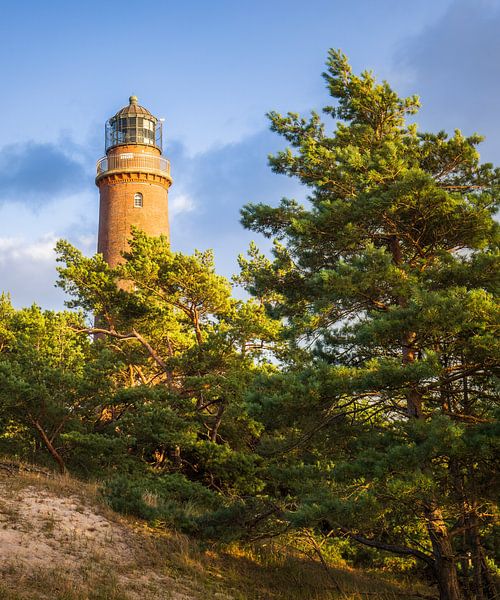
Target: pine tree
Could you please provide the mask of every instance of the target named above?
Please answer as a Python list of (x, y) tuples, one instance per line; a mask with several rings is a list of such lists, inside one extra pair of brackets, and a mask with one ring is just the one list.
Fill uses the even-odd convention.
[[(60, 285), (71, 295), (70, 306), (86, 310), (90, 325), (80, 328), (80, 333), (97, 335), (94, 346), (105, 348), (121, 360), (122, 368), (116, 379), (116, 394), (105, 408), (110, 417), (102, 433), (112, 432), (127, 445), (127, 457), (134, 461), (135, 478), (111, 485), (111, 495), (123, 497), (127, 489), (132, 503), (137, 495), (136, 513), (146, 514), (152, 512), (141, 504), (141, 484), (147, 490), (157, 490), (164, 503), (168, 501), (167, 491), (178, 485), (184, 489), (180, 513), (189, 494), (204, 501), (208, 497), (198, 492), (200, 483), (222, 498), (257, 492), (261, 484), (257, 474), (260, 458), (251, 450), (261, 431), (261, 425), (248, 415), (245, 404), (246, 390), (257, 373), (274, 369), (267, 356), (268, 348), (274, 346), (280, 322), (268, 318), (263, 307), (252, 299), (244, 301), (233, 299), (230, 282), (215, 273), (213, 252), (196, 252), (191, 256), (172, 251), (164, 237), (152, 238), (135, 229), (122, 265), (111, 269), (100, 255), (88, 258), (65, 241), (58, 242)], [(180, 521), (193, 527), (192, 518), (179, 516)]]
[(113, 367), (100, 359), (87, 336), (80, 335), (74, 331), (83, 326), (82, 317), (79, 313), (44, 311), (35, 305), (26, 309), (15, 310), (7, 297), (0, 296), (0, 441), (8, 448), (11, 441), (11, 452), (23, 459), (37, 459), (43, 461), (44, 452), (49, 454), (63, 472), (67, 467), (69, 437), (82, 436), (91, 429), (97, 415), (96, 411), (109, 391), (109, 374), (113, 372)]
[(495, 593), (487, 562), (484, 534), (490, 530), (494, 502), (491, 477), (494, 470), (496, 385), (495, 370), (498, 365), (498, 228), (493, 218), (500, 194), (500, 170), (479, 162), (479, 136), (422, 133), (408, 119), (418, 112), (418, 97), (400, 98), (386, 82), (378, 84), (369, 71), (356, 76), (342, 52), (330, 51), (324, 78), (335, 104), (323, 110), (337, 122), (331, 134), (316, 112), (308, 120), (294, 113), (270, 113), (271, 129), (284, 137), (291, 146), (269, 159), (273, 171), (296, 178), (310, 190), (307, 207), (285, 198), (278, 207), (248, 204), (241, 213), (244, 226), (275, 238), (274, 259), (269, 261), (252, 246), (249, 259), (241, 258), (241, 281), (266, 304), (271, 315), (284, 319), (290, 351), (282, 375), (267, 380), (255, 394), (255, 409), (265, 421), (270, 409), (281, 417), (266, 424), (279, 440), (287, 436), (287, 462), (323, 472), (310, 486), (301, 484), (287, 490), (299, 505), (289, 513), (290, 522), (334, 531), (366, 545), (420, 559), (432, 568), (443, 600), (459, 600), (465, 597), (493, 598)]

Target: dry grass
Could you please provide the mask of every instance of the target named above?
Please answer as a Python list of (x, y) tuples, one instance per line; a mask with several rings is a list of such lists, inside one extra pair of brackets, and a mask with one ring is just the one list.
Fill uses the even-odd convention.
[(68, 477), (29, 472), (0, 474), (0, 599), (5, 600), (201, 600), (209, 599), (228, 600), (357, 600), (371, 598), (378, 600), (408, 600), (421, 597), (429, 591), (417, 586), (411, 589), (394, 581), (344, 568), (326, 568), (319, 562), (306, 558), (286, 545), (287, 540), (245, 547), (240, 545), (204, 550), (195, 541), (174, 532), (158, 532), (142, 522), (116, 514), (105, 504), (96, 486)]
[(361, 598), (376, 598), (382, 600), (409, 600), (429, 593), (420, 586), (402, 586), (397, 581), (385, 580), (379, 574), (373, 575), (346, 568), (324, 567), (320, 562), (302, 557), (287, 546), (285, 548), (279, 541), (264, 546), (243, 548), (237, 545), (224, 552), (206, 553), (203, 558), (204, 573), (209, 573), (222, 584), (222, 589), (232, 589), (232, 598), (240, 600), (272, 600), (276, 599), (299, 600), (357, 600)]

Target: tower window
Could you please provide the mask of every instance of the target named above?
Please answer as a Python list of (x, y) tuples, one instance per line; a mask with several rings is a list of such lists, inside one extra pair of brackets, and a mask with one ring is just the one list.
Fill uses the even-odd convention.
[(134, 207), (138, 208), (142, 208), (143, 206), (143, 195), (140, 193), (136, 193), (134, 196)]

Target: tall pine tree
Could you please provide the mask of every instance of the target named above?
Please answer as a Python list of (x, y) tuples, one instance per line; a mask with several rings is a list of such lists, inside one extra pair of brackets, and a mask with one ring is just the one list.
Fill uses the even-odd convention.
[(241, 281), (268, 306), (270, 313), (284, 320), (290, 350), (281, 375), (262, 382), (254, 397), (255, 409), (265, 419), (288, 463), (308, 473), (318, 469), (321, 476), (287, 488), (290, 521), (298, 525), (317, 526), (379, 549), (420, 559), (431, 568), (443, 599), (494, 598), (495, 592), (488, 565), (486, 533), (490, 531), (494, 500), (492, 486), (495, 428), (498, 309), (498, 229), (493, 218), (500, 193), (500, 170), (479, 162), (479, 136), (422, 133), (406, 120), (418, 111), (418, 97), (400, 98), (387, 83), (378, 84), (369, 71), (356, 76), (342, 52), (330, 51), (324, 78), (335, 104), (323, 110), (335, 123), (331, 134), (316, 112), (306, 119), (294, 113), (270, 113), (271, 129), (285, 138), (291, 147), (269, 158), (273, 171), (295, 177), (310, 190), (307, 207), (285, 198), (278, 207), (248, 204), (242, 211), (244, 226), (275, 238), (274, 259), (269, 261), (252, 246), (249, 259), (241, 258)]

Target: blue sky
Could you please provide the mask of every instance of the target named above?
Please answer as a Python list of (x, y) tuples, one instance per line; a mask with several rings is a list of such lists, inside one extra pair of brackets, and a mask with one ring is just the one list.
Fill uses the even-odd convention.
[(141, 4), (129, 0), (97, 2), (3, 0), (0, 22), (0, 108), (3, 118), (0, 140), (0, 290), (9, 291), (17, 307), (35, 302), (47, 308), (62, 308), (64, 297), (53, 285), (56, 278), (53, 245), (62, 236), (89, 254), (95, 251), (99, 192), (94, 184), (95, 161), (103, 154), (104, 123), (136, 93), (140, 102), (165, 121), (165, 154), (171, 160), (174, 183), (170, 193), (173, 248), (188, 252), (196, 248), (215, 248), (218, 270), (227, 276), (236, 270), (236, 258), (257, 235), (244, 231), (238, 223), (239, 208), (248, 201), (276, 203), (283, 196), (301, 197), (303, 193), (290, 179), (270, 173), (266, 156), (285, 145), (279, 137), (269, 132), (265, 113), (270, 110), (303, 112), (329, 104), (321, 76), (328, 47), (342, 48), (357, 71), (369, 68), (403, 94), (420, 94), (423, 106), (417, 120), (421, 129), (477, 131), (487, 137), (482, 152), (484, 159), (500, 164), (500, 0), (333, 0), (203, 1), (179, 2), (151, 0)]

